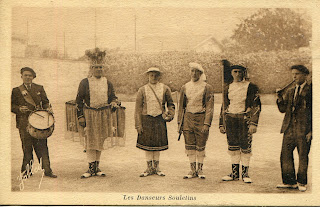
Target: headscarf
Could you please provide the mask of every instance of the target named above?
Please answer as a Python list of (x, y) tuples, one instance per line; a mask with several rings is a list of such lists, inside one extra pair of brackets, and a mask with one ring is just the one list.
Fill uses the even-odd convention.
[(204, 72), (204, 70), (200, 64), (193, 62), (189, 63), (189, 65), (190, 69), (194, 68), (202, 72), (201, 77), (200, 75), (199, 81), (204, 81), (205, 83), (206, 79), (206, 76)]

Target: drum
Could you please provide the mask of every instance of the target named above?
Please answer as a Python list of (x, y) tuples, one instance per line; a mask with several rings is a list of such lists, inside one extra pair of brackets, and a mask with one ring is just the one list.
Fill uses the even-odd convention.
[(39, 139), (45, 139), (51, 136), (54, 130), (54, 121), (55, 123), (54, 117), (52, 113), (47, 111), (48, 110), (38, 110), (31, 112), (31, 113), (28, 118), (28, 123), (29, 121), (27, 128), (28, 133), (33, 137)]

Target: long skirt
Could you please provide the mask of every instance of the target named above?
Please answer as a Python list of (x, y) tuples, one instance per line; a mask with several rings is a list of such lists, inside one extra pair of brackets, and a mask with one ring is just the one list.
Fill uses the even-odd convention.
[(83, 142), (84, 148), (87, 149), (98, 150), (100, 151), (104, 149), (109, 148), (116, 146), (124, 146), (125, 138), (125, 111), (123, 107), (119, 108), (114, 112), (112, 112), (110, 107), (105, 107), (97, 109), (89, 108), (84, 107), (84, 116), (86, 120), (85, 136)]
[(162, 115), (155, 117), (147, 115), (142, 115), (142, 127), (143, 131), (142, 133), (138, 135), (136, 147), (147, 151), (160, 151), (167, 150), (168, 148), (168, 142), (167, 131), (166, 122), (163, 120)]

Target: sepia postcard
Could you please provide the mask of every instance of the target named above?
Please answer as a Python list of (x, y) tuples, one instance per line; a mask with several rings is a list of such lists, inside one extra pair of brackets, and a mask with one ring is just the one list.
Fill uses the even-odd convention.
[(4, 0), (0, 2), (1, 46), (1, 131), (0, 205), (140, 205), (235, 206), (320, 206), (319, 112), (318, 81), (320, 76), (319, 1), (222, 1), (192, 0), (174, 1), (162, 0), (112, 1), (10, 1)]

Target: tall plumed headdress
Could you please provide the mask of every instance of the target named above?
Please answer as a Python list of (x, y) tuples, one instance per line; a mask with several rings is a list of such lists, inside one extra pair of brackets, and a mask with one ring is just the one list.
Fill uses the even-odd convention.
[(98, 48), (96, 48), (92, 50), (87, 50), (86, 49), (85, 54), (90, 62), (91, 67), (92, 66), (97, 65), (104, 65), (106, 60), (105, 61), (106, 51), (102, 51)]

